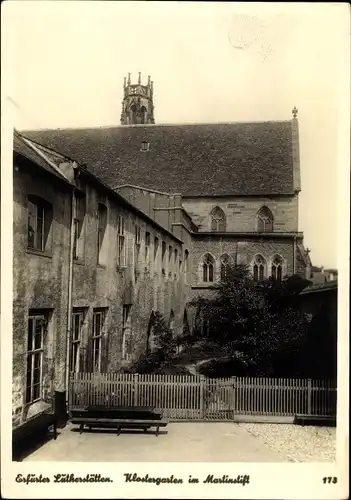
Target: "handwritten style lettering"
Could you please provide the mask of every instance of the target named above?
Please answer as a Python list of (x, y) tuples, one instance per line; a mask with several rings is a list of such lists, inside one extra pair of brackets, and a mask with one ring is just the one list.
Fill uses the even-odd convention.
[(137, 473), (131, 474), (133, 473), (126, 473), (124, 474), (125, 478), (125, 482), (141, 482), (154, 483), (157, 485), (163, 484), (165, 483), (170, 484), (168, 483), (175, 484), (181, 484), (183, 483), (183, 479), (181, 479), (175, 478), (173, 474), (169, 477), (155, 477), (149, 476), (147, 473), (145, 476), (141, 477), (137, 475)]
[(248, 475), (238, 475), (237, 478), (231, 478), (227, 475), (223, 475), (222, 477), (214, 477), (214, 475), (213, 474), (209, 474), (203, 482), (203, 483), (220, 484), (240, 484), (244, 486), (250, 482), (250, 476)]

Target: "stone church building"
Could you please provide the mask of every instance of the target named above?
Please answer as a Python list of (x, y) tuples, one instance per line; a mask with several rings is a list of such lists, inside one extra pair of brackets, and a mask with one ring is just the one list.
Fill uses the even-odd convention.
[(155, 124), (154, 89), (151, 79), (143, 86), (139, 73), (138, 84), (131, 84), (130, 74), (125, 80), (120, 126), (79, 129), (42, 130), (14, 132), (14, 238), (13, 405), (14, 425), (18, 425), (40, 410), (42, 402), (54, 389), (68, 390), (68, 378), (71, 371), (117, 371), (128, 365), (147, 348), (152, 331), (153, 313), (160, 310), (177, 336), (193, 326), (193, 316), (187, 305), (190, 300), (225, 275), (228, 264), (247, 263), (256, 281), (271, 276), (279, 279), (292, 274), (310, 277), (311, 262), (303, 244), (303, 233), (298, 231), (298, 204), (301, 187), (297, 109), (290, 120), (265, 122), (171, 125)]

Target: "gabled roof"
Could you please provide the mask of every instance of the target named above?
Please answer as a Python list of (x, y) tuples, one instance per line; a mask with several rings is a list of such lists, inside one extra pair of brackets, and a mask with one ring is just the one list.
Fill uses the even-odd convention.
[[(28, 131), (20, 132), (26, 137), (38, 143), (55, 150), (87, 166), (93, 173), (113, 188), (126, 184), (132, 184), (160, 191), (180, 193), (184, 196), (243, 195), (270, 195), (293, 194), (292, 121), (274, 122), (181, 125), (150, 125), (122, 126), (111, 128), (67, 129)], [(151, 145), (149, 151), (140, 151), (143, 140)]]
[(69, 183), (68, 179), (56, 168), (55, 168), (46, 160), (34, 149), (27, 144), (19, 134), (15, 130), (14, 134), (13, 145), (13, 151), (18, 154), (26, 158), (43, 169), (68, 183)]

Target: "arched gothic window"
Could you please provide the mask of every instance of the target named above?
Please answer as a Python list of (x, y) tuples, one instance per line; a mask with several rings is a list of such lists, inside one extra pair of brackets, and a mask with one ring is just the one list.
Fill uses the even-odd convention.
[(131, 122), (132, 124), (136, 124), (137, 122), (137, 109), (135, 105), (132, 105), (130, 109), (131, 113)]
[(206, 282), (213, 282), (214, 280), (214, 261), (213, 257), (209, 254), (206, 254), (203, 259), (202, 272), (203, 270), (203, 281)]
[(147, 123), (146, 122), (147, 111), (146, 109), (143, 105), (141, 108), (141, 124)]
[(273, 278), (279, 281), (283, 280), (282, 279), (283, 271), (283, 260), (279, 255), (275, 255), (272, 261), (272, 263), (271, 274)]
[(220, 261), (220, 273), (221, 281), (225, 281), (228, 277), (229, 270), (230, 264), (230, 259), (228, 254), (225, 254), (221, 256)]
[(263, 206), (259, 211), (257, 215), (257, 228), (258, 232), (273, 232), (273, 215), (269, 208), (265, 206)]
[(253, 265), (253, 277), (255, 281), (262, 281), (265, 277), (266, 262), (264, 258), (260, 255), (256, 255)]
[(226, 218), (224, 212), (221, 208), (217, 206), (211, 212), (211, 231), (217, 232), (226, 230)]

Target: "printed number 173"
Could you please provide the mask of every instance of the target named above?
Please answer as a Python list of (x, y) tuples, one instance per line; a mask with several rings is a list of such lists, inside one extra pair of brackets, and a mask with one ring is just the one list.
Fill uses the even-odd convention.
[(326, 484), (335, 483), (333, 484), (337, 483), (337, 477), (333, 476), (335, 477), (324, 477), (323, 479), (323, 483)]

